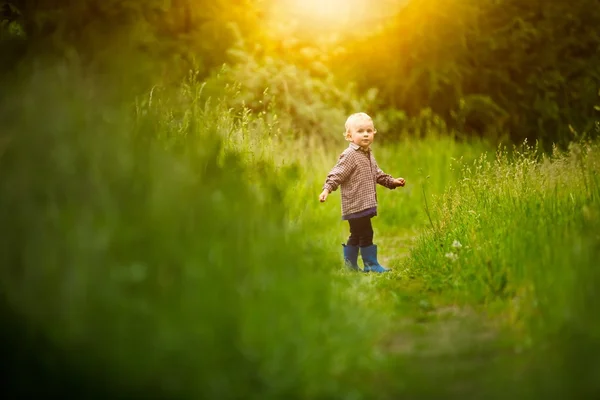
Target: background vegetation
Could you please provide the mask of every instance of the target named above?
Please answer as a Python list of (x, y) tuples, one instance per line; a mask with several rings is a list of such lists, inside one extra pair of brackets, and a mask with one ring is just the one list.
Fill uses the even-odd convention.
[[(9, 395), (69, 395), (84, 398), (434, 398), (455, 396), (483, 398), (592, 398), (598, 394), (600, 326), (597, 321), (600, 243), (599, 159), (600, 12), (595, 1), (433, 0), (350, 2), (329, 14), (299, 7), (295, 2), (212, 0), (93, 1), (15, 0), (1, 3), (0, 48), (0, 307), (3, 327), (0, 339)], [(381, 276), (348, 273), (342, 266), (341, 247), (348, 229), (340, 220), (339, 195), (321, 205), (317, 200), (324, 178), (345, 145), (342, 134), (345, 116), (360, 109), (373, 115), (379, 132), (374, 147), (383, 170), (407, 179), (407, 187), (391, 192), (379, 187), (380, 215), (374, 220), (381, 261), (393, 271)]]

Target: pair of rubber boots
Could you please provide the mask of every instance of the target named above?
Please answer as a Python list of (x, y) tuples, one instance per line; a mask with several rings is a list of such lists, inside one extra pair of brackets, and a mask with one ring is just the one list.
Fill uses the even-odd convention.
[(359, 249), (361, 254), (364, 266), (363, 272), (370, 272), (383, 273), (390, 270), (380, 265), (377, 259), (377, 246), (373, 244), (373, 245), (365, 247), (361, 247), (343, 244), (344, 261), (348, 268), (355, 271), (361, 271), (357, 263), (358, 259)]

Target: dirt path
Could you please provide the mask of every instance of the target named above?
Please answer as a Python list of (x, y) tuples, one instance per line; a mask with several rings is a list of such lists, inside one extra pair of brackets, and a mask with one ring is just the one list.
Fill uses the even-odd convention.
[(427, 290), (426, 283), (417, 271), (412, 271), (408, 257), (417, 237), (413, 231), (391, 237), (378, 237), (379, 261), (385, 267), (392, 268), (390, 272), (381, 275), (375, 274), (361, 274), (350, 289), (353, 294), (369, 302), (392, 318), (391, 331), (384, 340), (387, 351), (400, 355), (426, 358), (456, 356), (481, 352), (488, 352), (490, 348), (495, 348), (501, 339), (500, 324), (488, 315), (484, 307), (472, 305), (459, 304), (443, 293), (434, 293)]
[(380, 238), (381, 250), (380, 264), (393, 268), (386, 276), (372, 277), (368, 276), (363, 279), (378, 279), (377, 284), (371, 286), (380, 298), (394, 303), (391, 307), (392, 324), (389, 331), (382, 340), (382, 347), (388, 354), (413, 363), (429, 380), (433, 375), (447, 386), (443, 392), (447, 394), (482, 394), (481, 385), (489, 376), (494, 376), (500, 361), (514, 353), (514, 346), (501, 331), (499, 323), (489, 316), (484, 308), (457, 304), (444, 294), (428, 292), (424, 281), (418, 274), (411, 270), (408, 256), (415, 241), (415, 236), (404, 235), (391, 238)]

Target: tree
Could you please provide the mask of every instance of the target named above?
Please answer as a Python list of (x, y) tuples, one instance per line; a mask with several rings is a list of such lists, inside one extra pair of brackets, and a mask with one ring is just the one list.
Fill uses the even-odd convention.
[(412, 0), (405, 8), (370, 36), (354, 39), (346, 48), (346, 54), (336, 62), (335, 69), (343, 72), (347, 79), (356, 79), (363, 89), (373, 86), (380, 87), (382, 106), (404, 109), (409, 115), (418, 115), (421, 110), (430, 108), (452, 125), (480, 135), (494, 129), (508, 129), (514, 141), (539, 139), (546, 142), (568, 141), (572, 126), (578, 131), (591, 131), (595, 119), (594, 108), (600, 83), (600, 10), (597, 0), (499, 0), (493, 1), (465, 0), (449, 0), (442, 3), (436, 0)]

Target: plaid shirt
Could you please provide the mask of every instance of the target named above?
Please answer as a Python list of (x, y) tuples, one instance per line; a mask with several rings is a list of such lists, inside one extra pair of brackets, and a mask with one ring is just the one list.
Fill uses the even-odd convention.
[(377, 207), (377, 201), (376, 184), (379, 184), (390, 189), (396, 188), (393, 177), (385, 173), (379, 168), (371, 150), (364, 150), (359, 146), (351, 142), (348, 148), (340, 155), (337, 163), (329, 173), (322, 190), (327, 190), (331, 193), (341, 186), (342, 214), (344, 216)]

